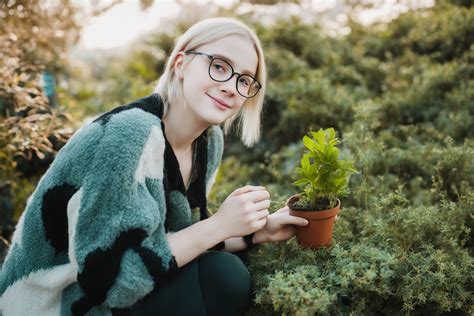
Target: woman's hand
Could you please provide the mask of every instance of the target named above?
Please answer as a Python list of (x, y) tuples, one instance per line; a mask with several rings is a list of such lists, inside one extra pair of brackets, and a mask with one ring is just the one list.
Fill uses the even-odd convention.
[(221, 205), (215, 215), (211, 217), (216, 221), (218, 228), (222, 230), (230, 238), (244, 236), (259, 230), (265, 225), (269, 214), (268, 209), (270, 206), (270, 194), (264, 187), (247, 185), (232, 192)]
[(265, 226), (261, 229), (255, 232), (253, 240), (255, 244), (256, 243), (271, 242), (288, 240), (295, 235), (295, 225), (301, 226), (305, 226), (309, 223), (306, 219), (299, 217), (293, 216), (289, 214), (289, 206), (284, 206), (286, 207), (282, 208), (268, 216)]

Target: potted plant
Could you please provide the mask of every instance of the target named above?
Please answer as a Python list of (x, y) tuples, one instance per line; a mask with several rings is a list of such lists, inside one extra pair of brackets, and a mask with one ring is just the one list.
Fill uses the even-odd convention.
[(328, 246), (332, 243), (332, 234), (335, 217), (339, 213), (341, 205), (339, 198), (349, 194), (348, 184), (350, 176), (357, 171), (354, 167), (352, 161), (340, 159), (336, 134), (334, 128), (329, 128), (312, 133), (303, 137), (303, 143), (307, 150), (302, 157), (300, 166), (296, 168), (298, 179), (294, 184), (302, 189), (300, 193), (290, 197), (287, 202), (291, 215), (302, 217), (309, 221), (308, 226), (296, 226), (296, 236), (299, 244), (313, 248)]

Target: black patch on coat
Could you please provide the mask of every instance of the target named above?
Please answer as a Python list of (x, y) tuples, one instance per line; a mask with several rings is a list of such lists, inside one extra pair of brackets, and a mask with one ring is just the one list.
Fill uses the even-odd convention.
[(46, 240), (49, 240), (55, 250), (55, 254), (69, 250), (68, 249), (68, 228), (67, 209), (67, 205), (72, 196), (80, 189), (68, 183), (63, 183), (63, 184), (55, 186), (47, 190), (42, 199), (42, 207), (41, 211)]
[[(155, 283), (153, 290), (154, 291), (158, 290), (172, 278), (179, 271), (177, 263), (175, 258), (173, 255), (169, 262), (169, 266), (168, 270), (164, 271), (162, 266), (162, 262), (161, 258), (157, 256), (153, 251), (144, 247), (139, 247), (135, 249), (140, 256), (147, 269), (148, 272), (152, 277)], [(111, 309), (112, 315), (117, 316), (126, 315), (130, 315), (133, 310), (134, 306), (142, 305), (140, 304), (148, 298), (148, 295), (146, 295), (140, 299), (131, 306), (124, 308), (115, 308)]]
[[(195, 176), (190, 185), (187, 191), (179, 168), (179, 162), (170, 144), (167, 139), (165, 131), (165, 126), (162, 121), (162, 129), (165, 140), (164, 167), (164, 175), (163, 184), (165, 189), (166, 205), (168, 212), (172, 209), (170, 205), (170, 193), (177, 190), (187, 197), (191, 209), (199, 206), (200, 210), (200, 220), (208, 218), (205, 180), (205, 176), (207, 171), (207, 146), (208, 142), (207, 137), (207, 130), (202, 133), (196, 140), (196, 163), (193, 167), (193, 172)], [(171, 217), (167, 215), (165, 222), (165, 230), (169, 232), (169, 221)]]
[(178, 266), (174, 255), (169, 262), (169, 268), (167, 269), (164, 268), (162, 258), (158, 256), (151, 250), (147, 248), (143, 247), (137, 247), (135, 250), (140, 256), (148, 272), (152, 277), (155, 283), (155, 287), (165, 283), (172, 276), (178, 271)]
[(90, 253), (85, 260), (84, 268), (78, 276), (78, 282), (84, 293), (84, 297), (73, 303), (72, 308), (73, 315), (84, 315), (92, 308), (101, 304), (105, 301), (107, 293), (113, 285), (120, 270), (121, 260), (124, 254), (127, 249), (132, 249), (138, 253), (142, 260), (148, 272), (152, 276), (156, 287), (164, 283), (179, 269), (174, 255), (170, 260), (168, 269), (163, 268), (162, 258), (150, 249), (140, 245), (147, 236), (145, 231), (141, 229), (132, 229), (125, 232), (122, 232), (113, 245), (107, 250), (98, 249)]
[(163, 122), (161, 122), (162, 129), (165, 141), (164, 162), (164, 174), (167, 181), (169, 192), (165, 195), (168, 196), (171, 191), (176, 190), (180, 191), (182, 194), (186, 196), (186, 191), (180, 171), (179, 167), (179, 163), (169, 142), (166, 136), (165, 131), (165, 126)]
[(128, 104), (117, 107), (110, 111), (103, 114), (92, 122), (98, 122), (102, 125), (105, 126), (112, 116), (121, 112), (133, 109), (138, 108), (144, 111), (152, 114), (162, 119), (163, 113), (163, 107), (161, 97), (155, 93), (148, 96), (138, 100), (132, 102)]
[(208, 160), (207, 151), (208, 141), (206, 132), (205, 136), (199, 139), (197, 149), (198, 154), (197, 159), (197, 167), (199, 171), (199, 175), (194, 183), (191, 184), (189, 188), (189, 198), (190, 204), (192, 208), (199, 206), (200, 212), (200, 221), (208, 218), (207, 204), (206, 189), (206, 177)]
[(122, 232), (109, 249), (105, 250), (99, 248), (87, 255), (82, 272), (78, 274), (77, 280), (84, 293), (84, 297), (73, 303), (72, 308), (73, 315), (84, 315), (92, 308), (103, 303), (106, 298), (107, 293), (114, 283), (120, 270), (121, 260), (123, 255), (127, 249), (139, 247), (147, 235), (145, 231), (137, 228)]

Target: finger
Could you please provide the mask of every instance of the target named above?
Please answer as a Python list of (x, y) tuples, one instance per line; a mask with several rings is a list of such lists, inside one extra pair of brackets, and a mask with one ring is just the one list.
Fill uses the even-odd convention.
[(253, 191), (245, 193), (245, 198), (249, 200), (248, 201), (256, 203), (254, 202), (257, 202), (262, 201), (270, 198), (270, 193), (265, 189), (261, 189), (259, 190)]
[(284, 214), (289, 214), (289, 208), (290, 207), (286, 206), (282, 208), (275, 212), (275, 213)]
[(257, 221), (257, 226), (258, 226), (257, 230), (259, 230), (263, 228), (266, 224), (267, 220), (267, 217), (265, 217)]
[(259, 186), (246, 185), (246, 186), (239, 188), (235, 190), (229, 195), (234, 196), (235, 196), (249, 192), (261, 190), (265, 189), (265, 187)]
[(254, 217), (258, 220), (262, 220), (260, 219), (265, 218), (268, 216), (269, 216), (269, 212), (268, 209), (263, 209), (265, 210), (259, 211), (256, 213), (256, 217)]
[(270, 200), (266, 199), (268, 200), (263, 200), (259, 202), (253, 203), (251, 207), (252, 210), (255, 211), (260, 211), (265, 209), (269, 209), (270, 205)]

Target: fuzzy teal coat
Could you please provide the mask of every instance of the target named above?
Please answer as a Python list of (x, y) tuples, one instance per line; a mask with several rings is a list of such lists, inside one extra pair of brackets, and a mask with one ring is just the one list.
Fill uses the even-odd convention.
[(161, 119), (163, 115), (163, 104), (157, 93), (106, 113), (79, 129), (60, 151), (31, 196), (15, 230), (10, 248), (0, 273), (0, 311), (1, 315), (111, 315), (111, 309), (131, 306), (158, 286), (177, 270), (176, 261), (170, 250), (166, 235), (193, 224), (192, 210), (199, 207), (201, 220), (207, 218), (206, 200), (222, 157), (223, 145), (222, 130), (217, 126), (211, 126), (196, 141), (194, 176), (190, 187), (186, 191), (179, 169), (178, 161), (166, 138), (165, 127)]

